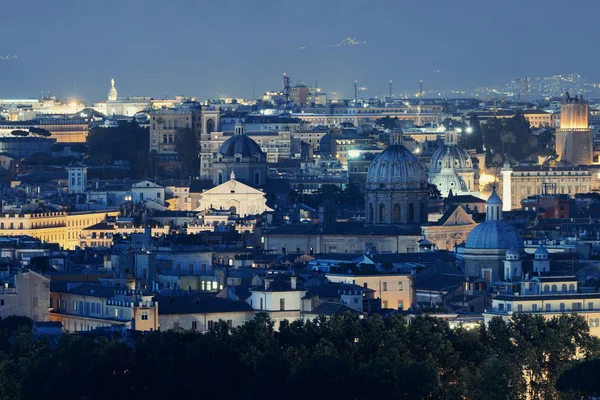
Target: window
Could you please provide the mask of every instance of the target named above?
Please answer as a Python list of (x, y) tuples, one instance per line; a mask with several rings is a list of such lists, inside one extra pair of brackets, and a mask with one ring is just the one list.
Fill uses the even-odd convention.
[(538, 310), (538, 305), (536, 304), (532, 304), (532, 312), (537, 312)]
[(118, 318), (119, 316), (119, 311), (120, 310), (116, 309), (115, 308), (114, 313), (115, 318)]
[(38, 297), (33, 297), (33, 308), (37, 308), (38, 306)]
[(550, 288), (550, 286), (546, 284), (545, 286), (544, 284), (544, 292), (549, 292)]
[(398, 291), (403, 291), (403, 282), (398, 282)]
[(285, 311), (285, 300), (286, 299), (282, 298), (280, 300), (280, 311)]
[(564, 312), (565, 310), (565, 303), (560, 303), (559, 308), (561, 312)]
[(574, 284), (570, 284), (569, 287), (569, 291), (571, 292), (575, 292), (575, 288)]
[(196, 329), (197, 331), (197, 321), (192, 321), (192, 327), (191, 329), (195, 331)]
[(505, 304), (502, 303), (498, 304), (498, 311), (504, 311), (504, 305)]
[(594, 308), (594, 303), (592, 302), (588, 302), (588, 310), (593, 310)]
[(399, 300), (398, 302), (398, 306), (397, 309), (399, 310), (403, 310), (403, 301)]
[(577, 311), (581, 310), (581, 303), (577, 302), (573, 302), (572, 305), (572, 311)]
[(553, 284), (552, 287), (552, 292), (557, 292), (557, 285)]
[(141, 315), (141, 320), (148, 320), (149, 318), (149, 316), (147, 312), (143, 312)]
[(212, 321), (208, 321), (208, 329), (212, 329), (214, 324), (214, 322)]
[(387, 291), (388, 289), (387, 282), (383, 282), (383, 291)]
[(518, 312), (522, 312), (523, 310), (523, 306), (522, 304), (518, 304), (517, 306), (517, 310)]
[(385, 310), (388, 306), (388, 301), (386, 300), (384, 301), (383, 302), (383, 307)]
[(562, 292), (566, 292), (567, 290), (567, 286), (566, 284), (562, 284), (561, 289)]
[(552, 307), (551, 304), (547, 303), (549, 304), (546, 304), (546, 311), (548, 312), (552, 311)]
[(77, 301), (74, 300), (73, 303), (73, 308), (72, 306), (73, 311), (77, 311)]

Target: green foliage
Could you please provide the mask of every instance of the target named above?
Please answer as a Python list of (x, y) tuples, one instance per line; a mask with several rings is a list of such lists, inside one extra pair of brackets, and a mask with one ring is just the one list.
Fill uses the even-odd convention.
[(34, 127), (30, 127), (28, 132), (36, 136), (45, 137), (49, 137), (52, 135), (51, 134), (48, 130), (41, 128)]
[(549, 159), (556, 156), (551, 145), (552, 139), (552, 135), (550, 131), (543, 131), (540, 135), (534, 136), (528, 121), (522, 114), (518, 113), (514, 117), (503, 119), (493, 118), (489, 120), (481, 126), (482, 135), (486, 150), (486, 166), (500, 166), (509, 159), (520, 162), (538, 162), (538, 156)]
[(140, 128), (136, 122), (130, 122), (121, 121), (118, 127), (111, 128), (103, 127), (96, 127), (91, 130), (87, 140), (88, 152), (90, 160), (93, 163), (105, 166), (117, 160), (124, 160), (129, 162), (133, 178), (142, 178), (147, 177), (148, 173), (149, 153), (149, 133), (147, 128)]
[(15, 136), (24, 137), (28, 136), (29, 134), (29, 132), (28, 131), (20, 130), (13, 130), (12, 132), (11, 130), (11, 135)]
[(297, 400), (304, 399), (390, 399), (480, 399), (571, 398), (558, 393), (554, 387), (558, 374), (571, 364), (576, 351), (588, 358), (597, 354), (597, 340), (590, 337), (587, 325), (581, 317), (565, 315), (546, 322), (540, 316), (516, 315), (513, 322), (506, 324), (498, 319), (475, 330), (451, 329), (446, 321), (432, 317), (418, 317), (409, 322), (396, 315), (384, 319), (377, 315), (362, 319), (350, 314), (330, 319), (321, 317), (311, 321), (281, 322), (279, 333), (274, 332), (274, 322), (264, 313), (232, 330), (222, 321), (216, 323), (204, 334), (180, 330), (148, 332), (130, 344), (115, 340), (75, 335), (65, 335), (52, 351), (47, 341), (33, 339), (29, 325), (6, 320), (0, 321), (0, 399), (168, 399), (208, 398), (249, 399)]
[(193, 130), (189, 128), (181, 128), (176, 131), (175, 140), (175, 147), (182, 165), (183, 172), (189, 174), (193, 174), (195, 175), (199, 167), (198, 155), (199, 151), (198, 147), (199, 141), (197, 136)]

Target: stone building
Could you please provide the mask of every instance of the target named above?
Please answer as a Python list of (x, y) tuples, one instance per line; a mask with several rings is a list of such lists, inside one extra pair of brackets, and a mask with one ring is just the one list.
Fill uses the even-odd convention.
[(376, 156), (369, 167), (366, 184), (366, 224), (419, 224), (427, 222), (428, 218), (427, 213), (428, 193), (427, 177), (417, 158), (402, 144), (402, 132), (398, 130), (390, 134), (390, 143), (387, 149)]
[(534, 166), (516, 166), (510, 167), (506, 163), (501, 172), (501, 178), (502, 196), (504, 204), (504, 211), (515, 209), (520, 209), (522, 200), (530, 196), (546, 194), (565, 194), (571, 196), (578, 194), (591, 192), (593, 188), (593, 176), (592, 172), (588, 166), (562, 166), (556, 167)]
[(245, 134), (244, 125), (240, 123), (236, 126), (234, 135), (225, 141), (213, 156), (212, 165), (212, 180), (214, 185), (219, 185), (223, 183), (233, 174), (237, 180), (253, 187), (260, 187), (264, 185), (267, 175), (267, 164), (266, 155), (255, 141)]
[(451, 190), (454, 195), (461, 195), (476, 194), (477, 190), (474, 167), (469, 155), (463, 148), (458, 145), (458, 132), (451, 128), (446, 131), (444, 145), (437, 149), (432, 156), (429, 166), (429, 183), (435, 185), (438, 189), (443, 197), (448, 197)]
[(457, 257), (464, 266), (466, 275), (483, 278), (490, 283), (500, 279), (504, 279), (504, 272), (503, 263), (506, 253), (510, 249), (514, 249), (519, 252), (523, 252), (523, 241), (517, 229), (503, 220), (502, 207), (502, 201), (494, 189), (486, 204), (486, 220), (478, 225), (470, 232), (464, 245), (457, 247)]
[(201, 124), (201, 111), (200, 106), (196, 103), (192, 103), (176, 108), (169, 108), (154, 110), (150, 113), (150, 154), (155, 150), (160, 159), (165, 160), (173, 160), (177, 159), (177, 153), (175, 145), (177, 130), (181, 128), (188, 128), (193, 130), (196, 135), (199, 135)]
[(556, 151), (560, 161), (573, 165), (591, 165), (593, 161), (593, 133), (589, 126), (589, 106), (587, 101), (583, 100), (583, 97), (570, 97), (567, 92), (561, 107), (560, 127), (556, 133)]

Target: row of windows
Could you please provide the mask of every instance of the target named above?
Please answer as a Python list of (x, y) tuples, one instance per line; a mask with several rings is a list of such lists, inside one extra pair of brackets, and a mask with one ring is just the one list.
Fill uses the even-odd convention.
[[(531, 311), (534, 312), (542, 311), (543, 310), (547, 312), (558, 311), (562, 312), (567, 311), (566, 303), (559, 303), (557, 308), (555, 304), (546, 303), (544, 308), (537, 304), (531, 304)], [(498, 310), (502, 311), (506, 310), (508, 312), (514, 311), (511, 303), (503, 304), (505, 303), (498, 303)], [(581, 302), (572, 302), (569, 311), (579, 311), (584, 309)], [(526, 311), (523, 304), (517, 304), (515, 312), (521, 312)], [(589, 311), (594, 310), (594, 302), (587, 302), (587, 308)]]
[[(383, 282), (382, 285), (382, 290), (384, 291), (388, 291), (388, 282)], [(403, 291), (403, 282), (398, 282), (398, 291)], [(362, 285), (366, 288), (368, 287), (366, 282)]]

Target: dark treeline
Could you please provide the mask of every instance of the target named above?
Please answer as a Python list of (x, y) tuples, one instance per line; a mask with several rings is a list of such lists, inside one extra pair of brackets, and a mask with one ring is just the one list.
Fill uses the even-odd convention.
[(179, 331), (155, 332), (144, 334), (132, 344), (121, 341), (89, 336), (65, 335), (55, 345), (47, 339), (33, 340), (30, 324), (17, 328), (14, 323), (0, 322), (0, 399), (181, 399), (204, 398), (245, 399), (324, 399), (328, 400), (369, 399), (525, 399), (527, 395), (536, 399), (580, 399), (581, 395), (557, 392), (554, 386), (561, 373), (574, 365), (574, 355), (577, 351), (584, 359), (594, 357), (598, 351), (598, 341), (589, 335), (587, 324), (581, 317), (564, 315), (546, 322), (542, 317), (520, 314), (509, 325), (494, 319), (489, 326), (470, 330), (461, 328), (451, 329), (445, 321), (430, 317), (418, 317), (409, 323), (401, 317), (382, 318), (375, 316), (362, 319), (349, 315), (329, 320), (321, 319), (306, 323), (282, 323), (280, 333), (273, 332), (273, 322), (265, 315), (261, 314), (241, 327), (229, 330), (226, 323), (217, 323), (207, 334)]

